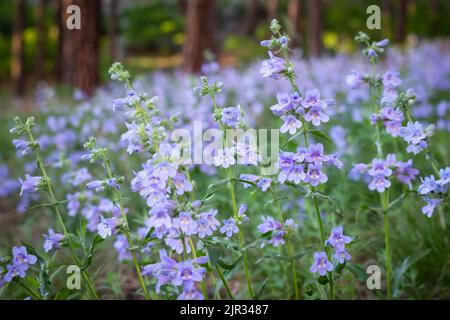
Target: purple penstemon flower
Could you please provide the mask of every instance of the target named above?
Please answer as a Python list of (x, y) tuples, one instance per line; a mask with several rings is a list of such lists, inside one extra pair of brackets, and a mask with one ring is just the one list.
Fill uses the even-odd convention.
[(180, 195), (184, 194), (186, 192), (191, 192), (193, 189), (193, 187), (191, 183), (188, 179), (186, 179), (185, 175), (181, 173), (177, 173), (172, 179), (173, 185), (174, 183), (175, 189), (177, 194)]
[(324, 183), (328, 181), (328, 177), (321, 171), (321, 166), (313, 165), (314, 164), (309, 164), (307, 173), (304, 179), (304, 181), (310, 184), (311, 186), (315, 187), (320, 183)]
[(325, 123), (329, 121), (329, 116), (323, 112), (321, 112), (325, 109), (321, 106), (315, 106), (308, 109), (308, 111), (304, 116), (305, 121), (310, 122), (315, 126), (319, 126), (321, 123)]
[(284, 123), (283, 124), (280, 128), (280, 132), (283, 133), (289, 132), (289, 134), (295, 134), (298, 128), (299, 130), (302, 126), (302, 122), (292, 115), (288, 115), (286, 116), (282, 116), (281, 119), (282, 119)]
[(414, 180), (419, 173), (419, 170), (413, 168), (411, 159), (410, 159), (406, 162), (402, 162), (398, 161), (397, 164), (397, 168), (394, 173), (398, 180), (412, 188), (412, 186), (411, 181)]
[(183, 288), (183, 292), (177, 297), (177, 300), (203, 300), (204, 298), (204, 296), (196, 289), (194, 284), (193, 283), (188, 285)]
[(12, 249), (13, 257), (12, 261), (14, 265), (22, 264), (29, 265), (36, 264), (37, 260), (36, 256), (29, 254), (28, 253), (26, 247), (22, 246), (18, 247), (15, 247)]
[(101, 215), (101, 221), (97, 226), (97, 230), (100, 237), (104, 239), (111, 236), (115, 231), (119, 223), (118, 219), (114, 217), (112, 218), (105, 218)]
[(364, 83), (364, 75), (354, 70), (346, 77), (346, 82), (350, 87), (352, 89), (357, 89), (361, 87)]
[(400, 75), (397, 71), (389, 70), (383, 74), (382, 79), (383, 86), (391, 88), (399, 86), (401, 83)]
[(223, 108), (222, 111), (222, 115), (221, 119), (222, 123), (223, 123), (229, 127), (233, 128), (237, 128), (239, 124), (240, 120), (240, 116), (241, 112), (239, 104), (237, 107), (233, 107)]
[(201, 282), (203, 279), (203, 275), (206, 271), (206, 269), (202, 267), (197, 267), (190, 261), (183, 261), (177, 264), (177, 272), (172, 282), (174, 285), (178, 286), (182, 285), (187, 286), (193, 282)]
[(213, 163), (215, 166), (219, 166), (223, 168), (228, 168), (236, 164), (235, 153), (235, 152), (234, 148), (224, 148), (226, 149), (221, 149), (217, 150), (217, 154), (216, 155), (213, 159)]
[(23, 279), (26, 275), (26, 272), (28, 268), (28, 264), (9, 264), (5, 267), (7, 268), (7, 272), (3, 278), (5, 282), (11, 282), (13, 278), (14, 278), (18, 276)]
[(390, 181), (386, 179), (385, 175), (375, 175), (372, 180), (369, 184), (369, 189), (373, 191), (373, 190), (377, 190), (380, 194), (381, 193), (383, 192), (391, 186), (391, 182)]
[(346, 244), (348, 244), (352, 241), (351, 237), (345, 236), (343, 233), (343, 226), (339, 226), (334, 228), (333, 229), (330, 236), (326, 242), (326, 244), (328, 244), (335, 248), (337, 250), (343, 250)]
[(314, 262), (311, 266), (310, 268), (310, 272), (314, 273), (318, 272), (320, 276), (324, 276), (328, 273), (326, 272), (331, 272), (333, 269), (333, 265), (328, 260), (326, 253), (322, 251), (323, 252), (318, 252), (314, 253)]
[(255, 183), (260, 179), (260, 177), (256, 175), (248, 174), (241, 174), (240, 177), (241, 180), (245, 180), (243, 181), (241, 182), (244, 188), (248, 188), (252, 186), (251, 184), (244, 182), (245, 181), (247, 181)]
[(342, 264), (346, 261), (352, 260), (351, 259), (351, 255), (344, 249), (338, 249), (340, 250), (336, 250), (333, 256), (333, 258), (341, 264)]
[(383, 159), (373, 159), (372, 162), (372, 167), (369, 169), (368, 174), (372, 176), (384, 176), (388, 177), (392, 175), (392, 170), (391, 170)]
[(21, 151), (21, 154), (24, 155), (28, 154), (31, 150), (31, 148), (29, 142), (25, 140), (19, 139), (13, 139), (13, 141), (12, 142), (17, 151)]
[(287, 93), (277, 93), (277, 95), (276, 95), (278, 103), (270, 107), (270, 110), (277, 116), (281, 116), (287, 112), (293, 109), (293, 106), (291, 102), (291, 96)]
[(300, 164), (295, 164), (297, 165), (293, 165), (287, 177), (287, 180), (296, 184), (298, 184), (305, 179), (306, 174), (305, 173), (304, 165)]
[(315, 165), (321, 166), (323, 161), (328, 161), (329, 157), (323, 154), (323, 145), (319, 143), (316, 144), (311, 144), (308, 149), (308, 151), (305, 156), (305, 160), (310, 163), (312, 163)]
[(257, 187), (263, 192), (266, 192), (269, 188), (271, 185), (272, 181), (273, 180), (269, 178), (261, 177), (257, 183)]
[(403, 127), (399, 129), (399, 135), (407, 142), (414, 145), (418, 144), (427, 137), (423, 129), (423, 126), (417, 121), (413, 123), (409, 122), (408, 122), (406, 127)]
[(53, 249), (57, 249), (61, 247), (61, 246), (60, 242), (64, 239), (64, 235), (62, 234), (55, 233), (53, 229), (49, 229), (47, 235), (44, 235), (45, 240), (43, 245), (45, 252), (48, 252)]
[(105, 189), (105, 185), (103, 181), (101, 180), (95, 180), (86, 184), (86, 188), (90, 190), (95, 190), (96, 192), (103, 191)]
[(33, 193), (38, 191), (39, 187), (43, 180), (43, 178), (39, 176), (33, 176), (26, 174), (25, 176), (25, 180), (19, 179), (19, 182), (22, 184), (20, 193), (21, 197), (24, 193)]
[(422, 213), (428, 217), (431, 218), (437, 206), (439, 206), (442, 202), (444, 200), (437, 198), (426, 198), (426, 197), (424, 198), (427, 203), (423, 208), (422, 206)]
[(118, 254), (118, 259), (119, 261), (130, 260), (132, 259), (132, 255), (129, 251), (129, 244), (127, 239), (125, 235), (118, 234), (117, 236), (113, 246), (117, 250)]
[(210, 210), (206, 212), (200, 213), (199, 217), (202, 219), (205, 219), (208, 223), (209, 228), (214, 231), (220, 226), (220, 222), (214, 217), (217, 215), (217, 210), (215, 209), (210, 209)]
[(235, 233), (238, 233), (239, 230), (234, 219), (235, 218), (231, 218), (223, 220), (223, 225), (220, 229), (221, 234), (222, 233), (225, 233), (228, 238), (233, 237), (231, 236)]
[(192, 214), (189, 212), (180, 212), (177, 218), (173, 219), (173, 227), (179, 228), (182, 233), (183, 231), (183, 234), (190, 235), (195, 234), (197, 231), (197, 222), (192, 218)]
[(274, 79), (277, 80), (282, 78), (282, 72), (284, 71), (285, 67), (285, 63), (284, 59), (274, 56), (272, 52), (268, 50), (269, 58), (269, 59), (264, 60), (261, 65), (260, 69), (260, 73), (261, 73), (263, 77), (269, 77)]

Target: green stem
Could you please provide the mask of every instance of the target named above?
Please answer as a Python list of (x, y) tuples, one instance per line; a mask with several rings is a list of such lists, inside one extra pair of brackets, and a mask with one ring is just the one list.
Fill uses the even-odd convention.
[[(248, 290), (248, 294), (252, 300), (254, 296), (250, 277), (248, 264), (247, 255), (245, 248), (245, 241), (244, 236), (241, 225), (239, 223), (238, 226), (239, 231), (238, 233), (240, 245), (242, 251), (244, 268), (245, 276), (247, 284)], [(229, 181), (229, 185), (233, 208), (234, 217), (237, 224), (239, 218), (238, 215), (238, 210), (237, 205), (234, 188), (234, 182), (232, 181), (232, 177), (231, 168), (227, 168), (227, 173)]]
[(385, 244), (385, 258), (387, 273), (387, 299), (391, 299), (391, 282), (392, 268), (391, 261), (390, 244), (389, 221), (388, 209), (389, 201), (389, 193), (386, 189), (386, 191), (380, 194), (382, 204), (383, 208), (384, 220)]
[[(50, 202), (56, 205), (52, 206), (56, 214), (59, 223), (67, 240), (68, 240), (69, 248), (73, 261), (80, 267), (81, 263), (75, 253), (75, 250), (70, 236), (66, 227), (58, 206), (58, 202), (55, 196), (51, 185), (49, 176), (48, 176), (39, 150), (36, 150), (36, 156), (37, 164), (45, 181), (48, 194), (47, 193)], [(89, 276), (85, 270), (82, 270), (81, 273), (87, 285), (90, 292), (94, 299), (99, 300), (99, 297)], [(30, 143), (34, 144), (36, 143), (30, 128), (29, 127), (27, 131), (30, 141)]]
[[(288, 238), (285, 240), (289, 258), (291, 263), (291, 268), (293, 284), (294, 294), (295, 300), (299, 300), (300, 298), (298, 286), (298, 281), (295, 263), (295, 255), (293, 247)], [(271, 189), (272, 196), (276, 204), (277, 210), (279, 216), (280, 222), (284, 224), (284, 219), (280, 206), (279, 202), (276, 198), (274, 191)]]
[[(194, 259), (197, 259), (197, 253), (193, 242), (191, 238), (190, 237), (188, 241), (191, 248), (192, 254), (193, 252)], [(204, 281), (201, 282), (201, 287), (203, 295), (205, 300), (209, 299), (208, 298), (206, 287)]]
[[(125, 234), (132, 256), (133, 264), (135, 268), (141, 288), (143, 289), (144, 295), (147, 300), (151, 299), (150, 295), (147, 289), (141, 273), (140, 267), (138, 263), (136, 252), (136, 248), (134, 246), (133, 240), (132, 240), (129, 228), (128, 221), (126, 216), (120, 191), (114, 188), (114, 193), (117, 201), (119, 205), (120, 210), (124, 225), (124, 230)], [(107, 172), (109, 179), (113, 178), (110, 164), (109, 160), (105, 160), (104, 162)]]
[(220, 267), (216, 265), (216, 270), (219, 276), (230, 300), (234, 300), (233, 294), (232, 293), (224, 276), (221, 270), (220, 271)]

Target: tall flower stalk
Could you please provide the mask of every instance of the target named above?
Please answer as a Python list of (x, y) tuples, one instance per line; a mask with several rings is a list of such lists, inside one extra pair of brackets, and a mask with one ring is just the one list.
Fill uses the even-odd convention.
[(108, 150), (97, 146), (95, 138), (91, 137), (88, 142), (86, 142), (84, 146), (90, 153), (89, 157), (92, 162), (100, 161), (102, 165), (106, 170), (107, 176), (103, 184), (112, 190), (114, 197), (113, 202), (119, 207), (122, 220), (121, 226), (128, 242), (132, 257), (133, 264), (136, 272), (139, 283), (147, 300), (150, 300), (151, 298), (141, 273), (141, 270), (138, 261), (136, 252), (138, 248), (135, 245), (131, 236), (127, 217), (125, 211), (120, 188), (123, 178), (119, 177), (113, 176), (111, 169), (111, 163), (108, 157)]
[[(281, 32), (281, 27), (277, 20), (272, 20), (270, 27), (273, 34), (271, 40), (265, 40), (260, 44), (269, 49), (269, 59), (264, 61), (260, 69), (263, 76), (272, 78), (276, 80), (283, 78), (287, 79), (291, 85), (293, 93), (281, 93), (277, 95), (278, 104), (271, 107), (272, 112), (276, 115), (281, 117), (284, 123), (279, 130), (283, 133), (295, 134), (298, 128), (303, 139), (304, 147), (299, 147), (296, 154), (284, 151), (280, 156), (279, 165), (281, 172), (278, 176), (279, 183), (289, 182), (295, 184), (306, 182), (312, 199), (323, 253), (315, 253), (316, 261), (319, 266), (327, 266), (325, 270), (320, 269), (321, 278), (326, 275), (326, 279), (320, 282), (329, 284), (329, 290), (328, 295), (329, 299), (334, 299), (334, 287), (333, 266), (330, 262), (333, 258), (330, 248), (327, 244), (318, 200), (318, 193), (317, 186), (321, 183), (325, 183), (328, 178), (322, 171), (322, 164), (332, 164), (340, 168), (342, 164), (336, 155), (324, 155), (322, 144), (311, 144), (308, 133), (313, 133), (317, 136), (328, 137), (324, 133), (318, 130), (309, 130), (309, 123), (316, 127), (324, 122), (328, 122), (329, 118), (325, 111), (327, 107), (335, 103), (331, 100), (320, 100), (318, 90), (312, 90), (303, 95), (295, 81), (297, 77), (294, 70), (294, 66), (289, 57), (289, 37)], [(292, 245), (287, 242), (288, 251), (292, 253)], [(319, 269), (311, 267), (314, 273)], [(279, 53), (283, 58), (275, 56)]]
[[(53, 209), (64, 235), (67, 240), (72, 258), (76, 265), (81, 266), (82, 263), (76, 254), (74, 244), (66, 226), (59, 208), (60, 202), (56, 198), (50, 178), (47, 173), (42, 156), (41, 156), (39, 143), (35, 140), (32, 129), (35, 125), (35, 121), (34, 117), (29, 117), (25, 123), (18, 117), (14, 117), (15, 124), (16, 126), (10, 131), (13, 133), (28, 138), (27, 145), (34, 153), (38, 169), (40, 170), (42, 175), (38, 183), (37, 187), (45, 191), (48, 198), (49, 204)], [(99, 298), (92, 280), (86, 270), (84, 269), (80, 271), (82, 276), (85, 281), (92, 298), (98, 300)], [(24, 185), (21, 190), (24, 191)]]

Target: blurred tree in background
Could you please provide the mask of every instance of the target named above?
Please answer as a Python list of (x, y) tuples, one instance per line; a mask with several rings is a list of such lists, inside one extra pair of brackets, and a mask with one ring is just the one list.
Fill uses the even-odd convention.
[[(259, 41), (267, 37), (267, 22), (275, 16), (286, 26), (287, 30), (301, 50), (311, 56), (353, 50), (353, 35), (361, 29), (378, 38), (386, 37), (399, 42), (405, 42), (413, 36), (424, 37), (447, 37), (450, 33), (450, 22), (447, 17), (450, 10), (450, 2), (446, 0), (362, 0), (358, 1), (344, 0), (138, 0), (131, 1), (119, 0), (5, 0), (0, 2), (0, 97), (5, 91), (24, 96), (26, 87), (33, 87), (40, 81), (77, 87), (89, 93), (107, 76), (107, 66), (116, 59), (124, 60), (133, 72), (143, 72), (156, 68), (170, 68), (182, 65), (187, 72), (198, 72), (205, 56), (205, 51), (214, 51), (214, 57), (224, 65), (248, 62), (265, 52), (259, 46)], [(65, 23), (67, 16), (66, 9), (69, 4), (76, 4), (80, 6), (85, 27), (80, 30), (67, 30)], [(366, 7), (372, 4), (380, 5), (382, 13), (382, 30), (366, 30)]]

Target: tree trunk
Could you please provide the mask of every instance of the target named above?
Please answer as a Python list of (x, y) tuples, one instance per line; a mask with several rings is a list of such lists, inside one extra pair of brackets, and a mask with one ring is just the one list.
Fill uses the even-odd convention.
[(246, 35), (251, 36), (254, 34), (256, 28), (257, 22), (259, 5), (258, 4), (258, 0), (250, 0), (248, 1), (247, 2), (247, 10), (246, 8), (247, 14), (245, 20), (244, 30)]
[(11, 78), (13, 83), (14, 89), (15, 94), (19, 96), (24, 96), (25, 92), (25, 85), (24, 62), (24, 40), (23, 36), (24, 24), (24, 17), (26, 9), (26, 5), (25, 0), (16, 0), (15, 4), (14, 23), (13, 28), (12, 43), (11, 50), (12, 48), (11, 65)]
[(300, 40), (301, 20), (300, 16), (301, 10), (301, 1), (299, 0), (289, 0), (288, 5), (288, 16), (290, 24), (291, 29), (292, 29), (290, 33), (292, 36), (292, 45), (295, 46), (299, 44)]
[(118, 4), (119, 0), (111, 0), (110, 5), (110, 12), (109, 27), (108, 31), (109, 35), (109, 45), (110, 57), (112, 61), (116, 61), (117, 59), (117, 43), (118, 21)]
[[(63, 33), (62, 50), (62, 64), (63, 82), (70, 84), (79, 89), (88, 95), (92, 95), (99, 83), (99, 48), (100, 26), (101, 1), (83, 0), (64, 0), (62, 11), (62, 26)], [(80, 7), (81, 23), (81, 28), (70, 30), (66, 27), (66, 20), (70, 15), (66, 12), (68, 5), (76, 5)]]
[(214, 50), (214, 0), (189, 0), (188, 2), (187, 13), (186, 36), (183, 48), (183, 69), (187, 72), (194, 73), (200, 71), (203, 61), (204, 51), (208, 49), (210, 50)]
[(321, 0), (307, 0), (308, 12), (308, 25), (309, 29), (308, 34), (308, 52), (310, 56), (318, 56), (321, 54), (323, 46), (322, 45), (322, 32), (321, 9)]
[(270, 21), (277, 18), (278, 0), (267, 0), (267, 12), (269, 21)]
[(36, 64), (35, 67), (36, 78), (38, 82), (43, 80), (44, 76), (45, 54), (45, 34), (46, 34), (44, 17), (45, 11), (46, 0), (38, 0), (36, 8), (36, 18), (37, 40)]
[(406, 0), (399, 0), (398, 3), (397, 11), (396, 24), (396, 33), (395, 37), (397, 42), (402, 42), (405, 40), (406, 36), (406, 25), (407, 13), (408, 1)]

